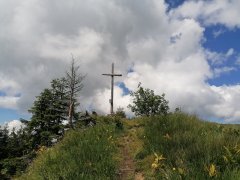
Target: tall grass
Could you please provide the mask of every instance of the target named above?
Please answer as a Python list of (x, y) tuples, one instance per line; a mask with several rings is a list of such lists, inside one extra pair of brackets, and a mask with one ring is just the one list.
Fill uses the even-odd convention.
[[(211, 123), (199, 120), (197, 117), (180, 113), (176, 113), (165, 116), (159, 116), (148, 118), (142, 118), (126, 122), (114, 117), (97, 117), (97, 126), (91, 128), (74, 130), (68, 132), (62, 141), (52, 148), (47, 149), (41, 148), (37, 158), (28, 169), (26, 173), (17, 179), (24, 180), (38, 180), (44, 179), (57, 180), (94, 179), (98, 180), (117, 179), (116, 173), (118, 166), (117, 157), (120, 152), (116, 146), (116, 142), (120, 135), (120, 132), (129, 133), (129, 137), (134, 130), (134, 137), (139, 131), (138, 142), (133, 145), (139, 144), (136, 157), (137, 161), (136, 168), (140, 171), (144, 171), (145, 179), (229, 179), (235, 180), (240, 178), (240, 126), (234, 125), (223, 125), (215, 123)], [(123, 126), (122, 122), (127, 127), (131, 127), (131, 131), (122, 131)], [(139, 128), (135, 133), (135, 128)]]
[[(144, 135), (144, 146), (142, 151), (136, 156), (140, 161), (140, 165), (146, 171), (148, 175), (160, 179), (206, 179), (210, 178), (225, 179), (236, 179), (240, 177), (240, 130), (239, 126), (222, 125), (214, 123), (205, 122), (200, 120), (196, 117), (180, 113), (176, 113), (167, 116), (153, 117), (149, 119), (146, 119), (146, 123)], [(150, 164), (144, 167), (144, 163)]]
[(28, 180), (28, 179), (35, 180), (47, 179), (50, 180), (61, 180), (92, 179), (100, 180), (101, 179), (115, 179), (116, 173), (116, 163), (114, 159), (113, 155), (116, 149), (114, 141), (115, 141), (115, 126), (110, 124), (108, 125), (98, 125), (94, 127), (83, 130), (77, 130), (68, 132), (62, 141), (53, 148), (45, 149), (40, 150), (38, 158), (35, 160), (25, 174), (17, 179)]

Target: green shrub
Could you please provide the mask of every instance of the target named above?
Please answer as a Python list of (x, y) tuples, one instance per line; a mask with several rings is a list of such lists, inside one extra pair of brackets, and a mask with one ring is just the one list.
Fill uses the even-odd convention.
[(115, 116), (122, 118), (126, 118), (126, 114), (124, 110), (124, 108), (120, 107), (118, 107), (116, 112)]
[(130, 92), (130, 94), (133, 99), (133, 104), (129, 104), (128, 106), (131, 110), (131, 111), (135, 113), (136, 116), (145, 116), (160, 115), (164, 115), (168, 114), (169, 110), (168, 102), (165, 98), (165, 94), (159, 95), (155, 95), (153, 90), (149, 90), (151, 89), (141, 87), (141, 82), (138, 86), (138, 89), (134, 92)]

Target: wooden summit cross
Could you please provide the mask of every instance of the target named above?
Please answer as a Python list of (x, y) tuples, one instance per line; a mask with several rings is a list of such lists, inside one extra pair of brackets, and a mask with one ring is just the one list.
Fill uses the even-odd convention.
[(114, 114), (113, 107), (113, 101), (114, 87), (114, 76), (122, 76), (122, 74), (114, 74), (114, 63), (112, 63), (112, 73), (110, 74), (101, 74), (107, 76), (111, 76), (111, 99), (109, 101), (111, 106), (110, 110), (110, 114)]

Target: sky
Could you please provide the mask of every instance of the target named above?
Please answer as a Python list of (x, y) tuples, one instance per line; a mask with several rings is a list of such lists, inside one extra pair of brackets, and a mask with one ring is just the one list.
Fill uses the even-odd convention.
[(52, 79), (64, 76), (73, 55), (80, 65), (81, 73), (87, 75), (84, 81), (84, 87), (78, 99), (81, 104), (78, 111), (93, 110), (103, 114), (109, 113), (110, 83), (109, 77), (102, 76), (101, 73), (110, 73), (111, 63), (115, 62), (115, 72), (122, 73), (123, 77), (116, 77), (114, 103), (115, 109), (122, 106), (128, 115), (133, 115), (127, 107), (131, 100), (129, 92), (136, 90), (139, 82), (146, 88), (153, 89), (156, 94), (165, 93), (172, 111), (179, 106), (185, 112), (197, 115), (205, 120), (226, 123), (240, 123), (240, 48), (239, 44), (240, 34), (240, 0), (234, 0), (148, 0), (108, 0), (67, 0), (26, 0), (22, 1), (14, 0), (0, 1), (0, 120), (1, 124), (22, 118), (30, 119), (31, 115), (28, 111), (32, 105), (36, 96), (45, 88), (49, 87)]

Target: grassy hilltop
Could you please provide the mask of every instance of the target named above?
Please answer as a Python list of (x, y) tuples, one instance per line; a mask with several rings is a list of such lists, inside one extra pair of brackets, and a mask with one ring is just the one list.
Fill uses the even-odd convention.
[(156, 179), (236, 179), (240, 178), (240, 126), (236, 125), (223, 125), (201, 121), (197, 117), (180, 113), (176, 113), (165, 116), (143, 117), (130, 120), (124, 119), (117, 117), (97, 117), (97, 125), (90, 128), (81, 128), (69, 131), (65, 136), (63, 140), (53, 147), (48, 149), (43, 147), (38, 151), (38, 156), (23, 175), (15, 179), (65, 179), (69, 180), (74, 179)]

